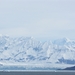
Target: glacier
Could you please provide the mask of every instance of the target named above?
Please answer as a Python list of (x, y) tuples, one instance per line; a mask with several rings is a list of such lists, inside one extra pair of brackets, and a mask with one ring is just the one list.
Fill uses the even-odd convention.
[(75, 41), (73, 40), (71, 40), (67, 38), (58, 39), (53, 41), (47, 41), (43, 42), (39, 41), (32, 37), (19, 37), (13, 38), (6, 35), (0, 35), (0, 64), (7, 65), (22, 65), (22, 66), (24, 65), (28, 67), (27, 65), (31, 66), (32, 68), (35, 64), (36, 67), (52, 67), (50, 68), (57, 67), (65, 67), (75, 65)]

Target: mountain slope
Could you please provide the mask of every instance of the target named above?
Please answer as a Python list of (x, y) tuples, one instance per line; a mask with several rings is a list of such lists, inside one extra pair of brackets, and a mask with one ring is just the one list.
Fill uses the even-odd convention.
[(71, 67), (68, 67), (63, 70), (75, 70), (75, 66)]
[(40, 62), (42, 61), (46, 63), (62, 63), (71, 64), (75, 64), (75, 41), (70, 40), (66, 38), (61, 39), (53, 41), (54, 42), (45, 42), (43, 43), (34, 39), (33, 37), (25, 37), (11, 38), (8, 36), (0, 36), (0, 62), (11, 62), (9, 63), (17, 62), (21, 63), (23, 62), (27, 63), (25, 62)]

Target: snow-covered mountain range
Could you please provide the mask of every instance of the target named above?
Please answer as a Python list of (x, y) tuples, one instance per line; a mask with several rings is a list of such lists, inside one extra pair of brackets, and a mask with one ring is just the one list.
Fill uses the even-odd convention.
[(70, 40), (66, 38), (56, 40), (51, 42), (51, 41), (46, 42), (42, 42), (38, 41), (32, 37), (23, 37), (11, 38), (8, 36), (2, 36), (1, 34), (0, 39), (0, 63), (6, 62), (14, 63), (18, 62), (21, 63), (29, 63), (29, 62), (31, 63), (36, 62), (37, 64), (37, 62), (41, 63), (39, 62), (52, 63), (62, 63), (71, 64), (75, 64), (75, 42), (74, 40)]

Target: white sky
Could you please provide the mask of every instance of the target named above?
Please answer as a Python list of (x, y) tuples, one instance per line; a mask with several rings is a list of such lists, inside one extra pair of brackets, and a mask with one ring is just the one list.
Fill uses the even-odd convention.
[(37, 39), (44, 40), (53, 39), (67, 37), (71, 39), (75, 39), (75, 0), (0, 0), (0, 34), (7, 34), (11, 36), (33, 36), (35, 38), (39, 38)]

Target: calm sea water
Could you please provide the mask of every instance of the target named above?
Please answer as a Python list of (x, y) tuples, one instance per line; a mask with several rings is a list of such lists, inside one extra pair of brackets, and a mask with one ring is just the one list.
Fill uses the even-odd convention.
[(26, 72), (22, 71), (21, 72), (19, 71), (15, 72), (17, 71), (9, 72), (4, 71), (6, 72), (0, 71), (0, 75), (75, 75), (75, 72), (50, 72), (52, 71), (48, 72), (44, 71), (46, 72), (43, 71), (42, 73), (41, 71), (35, 72), (36, 71), (30, 72), (28, 72), (24, 71)]

